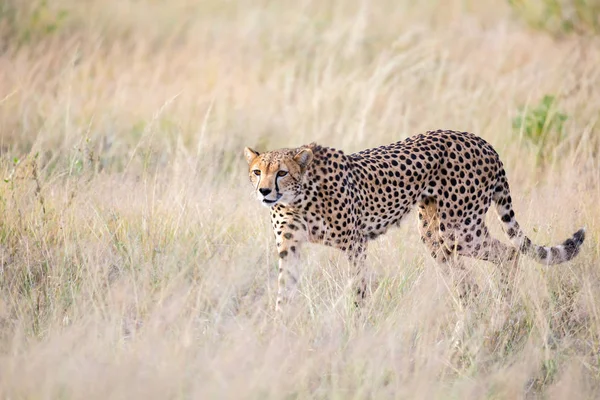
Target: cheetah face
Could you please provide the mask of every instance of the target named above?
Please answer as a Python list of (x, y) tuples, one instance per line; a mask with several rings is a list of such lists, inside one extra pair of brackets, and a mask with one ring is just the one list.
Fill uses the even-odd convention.
[(300, 195), (302, 186), (301, 182), (307, 167), (313, 159), (313, 154), (311, 150), (307, 148), (277, 150), (261, 154), (249, 148), (245, 148), (244, 153), (249, 166), (249, 178), (254, 187), (257, 198), (264, 206), (271, 207), (278, 203), (286, 205), (291, 203)]

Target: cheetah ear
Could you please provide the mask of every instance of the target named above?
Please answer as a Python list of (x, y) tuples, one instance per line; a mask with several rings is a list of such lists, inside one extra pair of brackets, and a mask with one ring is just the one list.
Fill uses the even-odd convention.
[(259, 153), (252, 149), (248, 147), (247, 146), (244, 150), (244, 154), (247, 161), (249, 165), (253, 162), (256, 157), (259, 156)]
[(314, 156), (312, 151), (307, 148), (303, 148), (305, 149), (300, 150), (293, 158), (296, 163), (304, 170), (312, 161)]

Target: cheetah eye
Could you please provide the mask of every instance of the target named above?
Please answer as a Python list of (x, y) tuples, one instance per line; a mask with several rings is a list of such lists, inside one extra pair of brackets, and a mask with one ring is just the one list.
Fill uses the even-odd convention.
[(280, 177), (286, 176), (288, 173), (287, 171), (281, 170), (279, 172), (278, 170), (277, 176)]
[(261, 171), (258, 169), (256, 169), (252, 171), (254, 174), (254, 175), (259, 176), (261, 175)]

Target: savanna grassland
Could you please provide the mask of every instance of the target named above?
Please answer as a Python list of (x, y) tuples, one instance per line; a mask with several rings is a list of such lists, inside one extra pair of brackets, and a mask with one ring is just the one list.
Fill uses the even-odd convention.
[[(408, 1), (310, 0), (287, 1), (149, 0), (5, 0), (0, 7), (0, 382), (1, 399), (205, 399), (379, 398), (434, 399), (596, 398), (600, 397), (600, 42), (592, 31), (553, 31), (532, 22), (507, 2), (491, 0)], [(522, 258), (515, 273), (512, 298), (500, 296), (498, 271), (489, 263), (469, 261), (467, 265), (481, 292), (465, 309), (457, 299), (458, 274), (445, 275), (421, 245), (413, 213), (402, 227), (370, 244), (368, 263), (377, 278), (364, 309), (354, 309), (350, 280), (353, 274), (342, 253), (314, 245), (303, 248), (305, 266), (294, 312), (281, 319), (274, 314), (277, 258), (267, 210), (254, 199), (242, 153), (244, 145), (262, 150), (296, 146), (314, 141), (351, 152), (392, 142), (433, 128), (473, 131), (492, 143), (505, 162), (519, 224), (536, 243), (560, 243), (582, 225), (587, 227), (587, 240), (575, 261), (547, 268)], [(489, 222), (496, 236), (504, 240), (494, 214)], [(464, 326), (461, 342), (453, 339), (456, 324)]]

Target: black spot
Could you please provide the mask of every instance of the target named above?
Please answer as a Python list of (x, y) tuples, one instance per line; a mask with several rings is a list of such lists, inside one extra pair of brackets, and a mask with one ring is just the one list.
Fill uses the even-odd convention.
[(520, 250), (520, 251), (524, 252), (529, 250), (532, 245), (532, 243), (530, 239), (526, 237), (525, 237), (521, 245)]
[(565, 241), (563, 245), (565, 250), (567, 260), (572, 258), (578, 253), (579, 249), (579, 245), (572, 239), (569, 239)]
[(545, 260), (547, 257), (547, 250), (543, 247), (538, 247), (537, 252), (538, 256), (541, 260)]
[(282, 236), (286, 239), (291, 239), (293, 236), (293, 234), (288, 232), (286, 233)]
[(578, 245), (580, 245), (584, 242), (585, 238), (585, 230), (583, 229), (578, 230), (573, 236), (573, 238), (574, 242)]
[(286, 257), (288, 255), (288, 251), (286, 250), (284, 250), (279, 253), (279, 257), (282, 259)]
[(510, 214), (506, 214), (502, 217), (502, 221), (506, 223), (507, 223), (511, 221), (511, 217)]

